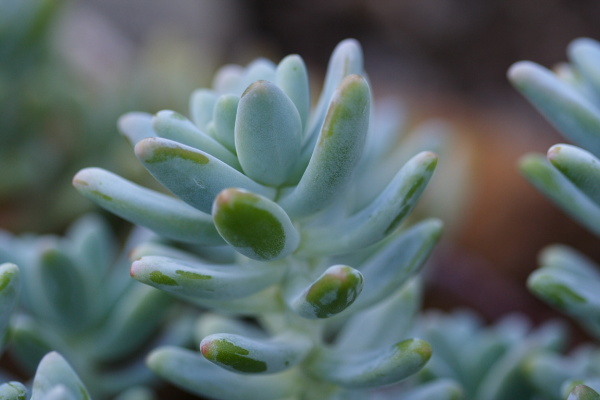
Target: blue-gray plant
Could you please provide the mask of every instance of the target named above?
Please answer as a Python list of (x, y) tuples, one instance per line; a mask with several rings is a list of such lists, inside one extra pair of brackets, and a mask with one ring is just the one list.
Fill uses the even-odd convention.
[[(573, 40), (568, 49), (569, 63), (561, 64), (554, 72), (532, 62), (524, 61), (514, 64), (509, 72), (509, 78), (517, 89), (573, 144), (558, 144), (551, 147), (546, 157), (536, 154), (525, 156), (521, 162), (521, 169), (526, 178), (541, 191), (595, 235), (600, 236), (600, 145), (600, 43), (587, 37)], [(528, 282), (529, 288), (537, 295), (553, 306), (573, 317), (593, 336), (600, 339), (600, 325), (598, 321), (600, 310), (600, 277), (599, 266), (576, 250), (563, 245), (553, 245), (543, 251), (539, 258), (540, 268), (531, 275)], [(575, 384), (587, 384), (597, 391), (600, 390), (599, 362), (592, 358), (577, 356), (588, 361), (576, 363), (572, 360), (563, 362), (570, 368), (554, 368), (552, 372), (548, 371), (545, 381), (553, 387), (562, 380), (579, 378), (579, 380), (565, 383), (562, 390), (566, 391)], [(600, 395), (585, 385), (574, 387), (569, 396), (569, 400), (586, 399), (600, 399)], [(567, 371), (576, 371), (579, 375), (573, 376)]]
[[(378, 192), (366, 191), (359, 183), (367, 176), (380, 177), (379, 157), (393, 145), (393, 135), (384, 135), (384, 126), (369, 120), (373, 114), (370, 88), (364, 73), (361, 47), (354, 39), (341, 42), (332, 55), (320, 97), (312, 110), (307, 70), (301, 56), (289, 55), (277, 64), (260, 58), (245, 67), (229, 65), (218, 72), (212, 89), (200, 89), (191, 94), (190, 119), (172, 111), (127, 114), (119, 120), (120, 129), (134, 145), (137, 158), (173, 196), (144, 188), (101, 168), (82, 169), (73, 179), (75, 187), (86, 197), (123, 218), (154, 231), (164, 239), (143, 244), (133, 252), (132, 277), (212, 311), (204, 315), (196, 331), (201, 339), (200, 352), (177, 347), (161, 347), (150, 354), (148, 364), (157, 374), (191, 392), (219, 399), (364, 398), (368, 390), (400, 381), (420, 370), (432, 354), (430, 347), (424, 340), (406, 337), (403, 331), (389, 331), (397, 316), (392, 306), (375, 318), (369, 317), (384, 301), (400, 305), (406, 300), (398, 295), (410, 277), (416, 274), (441, 234), (441, 221), (432, 218), (407, 226), (403, 223), (433, 174), (438, 157), (428, 150), (415, 155)], [(371, 334), (365, 335), (364, 318), (369, 318)], [(388, 340), (380, 342), (379, 332), (387, 332)]]

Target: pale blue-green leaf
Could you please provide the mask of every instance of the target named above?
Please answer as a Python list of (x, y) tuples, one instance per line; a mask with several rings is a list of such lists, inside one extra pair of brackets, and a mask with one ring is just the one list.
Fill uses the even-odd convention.
[(531, 154), (524, 157), (520, 162), (520, 169), (524, 176), (539, 190), (558, 205), (576, 220), (594, 233), (600, 236), (600, 205), (593, 201), (583, 193), (566, 177), (553, 166), (547, 159), (540, 155), (535, 154)]
[(231, 187), (237, 187), (257, 193), (272, 199), (275, 195), (275, 189), (266, 187), (258, 183), (209, 154), (191, 147), (170, 140), (158, 138), (149, 138), (138, 143), (135, 148), (136, 155), (153, 176), (167, 188), (187, 203), (205, 213), (210, 213), (214, 199), (221, 190)]
[(295, 251), (299, 244), (300, 236), (285, 211), (274, 202), (262, 196), (239, 189), (226, 189), (220, 193), (215, 200), (212, 211), (214, 223), (218, 231), (224, 239), (240, 253), (250, 258), (263, 261), (280, 259), (289, 255)]
[(198, 343), (207, 336), (219, 333), (233, 334), (253, 338), (266, 338), (266, 332), (260, 328), (254, 323), (238, 318), (230, 317), (214, 313), (205, 312), (201, 316), (197, 318), (194, 335)]
[(251, 263), (228, 265), (211, 265), (198, 260), (180, 259), (161, 256), (146, 256), (132, 263), (130, 274), (133, 278), (141, 282), (173, 294), (194, 297), (223, 300), (245, 297), (260, 291), (280, 280), (285, 270), (279, 266), (264, 264)]
[(313, 353), (307, 361), (306, 369), (309, 374), (321, 380), (328, 381), (347, 388), (368, 388), (382, 386), (398, 382), (418, 372), (427, 362), (431, 356), (431, 348), (428, 343), (418, 339), (408, 339), (382, 350), (381, 349), (365, 352), (356, 352), (338, 351), (323, 348)]
[(515, 64), (510, 68), (508, 75), (511, 82), (563, 135), (578, 145), (590, 151), (598, 157), (600, 153), (600, 109), (575, 89), (560, 81), (550, 70), (531, 62), (523, 61)]
[(600, 206), (600, 160), (590, 153), (582, 149), (575, 146), (564, 144), (559, 144), (551, 147), (548, 151), (547, 157), (549, 161), (579, 189), (583, 193)]
[(241, 80), (245, 69), (242, 66), (234, 64), (228, 64), (218, 69), (213, 79), (212, 86), (215, 92), (220, 95), (231, 94), (239, 96), (244, 89), (239, 89), (241, 86)]
[(575, 276), (579, 275), (582, 279), (594, 281), (600, 281), (600, 266), (580, 252), (568, 246), (559, 244), (546, 247), (538, 254), (539, 265), (547, 271), (551, 270), (563, 270)]
[(98, 360), (110, 360), (116, 357), (123, 358), (135, 353), (151, 337), (164, 322), (164, 318), (173, 305), (173, 298), (164, 292), (141, 284), (135, 284), (122, 296), (117, 306), (108, 316), (103, 325), (101, 330), (96, 331), (95, 348), (90, 350)]
[(382, 301), (375, 305), (361, 311), (350, 318), (337, 336), (334, 344), (337, 349), (348, 351), (365, 351), (390, 346), (408, 337), (409, 331), (412, 326), (414, 318), (421, 305), (421, 284), (420, 280), (413, 278)]
[(382, 300), (391, 294), (419, 271), (441, 235), (442, 223), (436, 219), (429, 219), (418, 223), (392, 237), (368, 260), (361, 266), (357, 268), (364, 275), (364, 285), (362, 293), (353, 306), (355, 311), (372, 305)]
[(437, 163), (437, 156), (430, 152), (423, 152), (410, 159), (388, 185), (383, 192), (364, 208), (351, 216), (334, 225), (305, 230), (299, 254), (333, 254), (346, 252), (369, 246), (381, 240), (393, 232), (404, 220), (408, 213), (413, 209), (432, 176)]
[(223, 240), (217, 232), (210, 216), (188, 205), (182, 201), (158, 192), (142, 187), (105, 170), (97, 168), (87, 168), (78, 172), (73, 179), (73, 183), (76, 189), (87, 198), (111, 212), (131, 222), (145, 227), (160, 235), (179, 241), (210, 245), (222, 244)]
[(31, 374), (37, 368), (39, 360), (45, 355), (54, 349), (60, 348), (65, 339), (58, 337), (56, 331), (45, 329), (45, 327), (31, 317), (23, 314), (16, 314), (11, 321), (10, 343), (11, 355), (19, 364), (23, 368)]
[(308, 337), (298, 333), (289, 333), (266, 339), (249, 338), (235, 334), (223, 333), (217, 333), (204, 338), (200, 344), (201, 352), (206, 359), (227, 370), (244, 374), (269, 374), (281, 372), (302, 362), (312, 347), (312, 340)]
[(293, 397), (301, 387), (303, 381), (296, 371), (292, 370), (277, 374), (267, 375), (251, 375), (234, 373), (221, 368), (204, 358), (200, 353), (176, 347), (163, 347), (153, 351), (148, 357), (147, 362), (149, 368), (164, 379), (181, 388), (200, 396), (215, 398), (221, 400), (245, 400), (254, 398), (264, 400), (278, 400)]
[(531, 355), (524, 363), (523, 370), (528, 380), (537, 392), (549, 398), (555, 398), (560, 394), (562, 384), (568, 379), (586, 372), (575, 364), (557, 354), (548, 352), (543, 352)]
[(0, 399), (7, 400), (26, 400), (28, 391), (26, 387), (19, 382), (11, 381), (12, 382), (7, 382), (0, 385)]
[(137, 386), (135, 387), (131, 387), (127, 389), (114, 398), (114, 400), (159, 400), (154, 393), (150, 388), (142, 386)]
[(363, 284), (363, 278), (360, 272), (348, 266), (342, 265), (335, 265), (330, 267), (314, 281), (305, 286), (304, 284), (298, 290), (292, 291), (289, 301), (290, 308), (303, 317), (308, 319), (329, 318), (342, 312), (352, 305), (361, 292)]
[(276, 187), (286, 182), (293, 167), (297, 161), (300, 152), (302, 137), (302, 123), (295, 105), (285, 93), (273, 83), (266, 81), (257, 81), (249, 86), (240, 99), (235, 124), (235, 146), (239, 160), (245, 174), (258, 182)]
[(275, 73), (276, 65), (270, 60), (263, 58), (258, 58), (249, 63), (245, 69), (238, 88), (237, 95), (241, 95), (250, 85), (257, 81), (262, 80), (273, 82), (275, 82)]
[(596, 99), (600, 99), (600, 44), (598, 41), (588, 38), (579, 38), (572, 41), (569, 45), (567, 50), (570, 59), (577, 69), (577, 70), (585, 79), (585, 81), (590, 83), (591, 89), (595, 92)]
[(275, 77), (275, 82), (292, 101), (296, 107), (302, 123), (303, 132), (306, 132), (306, 126), (310, 111), (310, 88), (307, 69), (301, 57), (297, 55), (290, 55), (286, 57), (277, 65)]
[(466, 398), (463, 390), (460, 384), (453, 380), (449, 379), (438, 379), (431, 382), (422, 383), (414, 389), (411, 390), (407, 393), (402, 393), (401, 396), (402, 400), (461, 400)]
[(87, 400), (86, 396), (78, 396), (71, 392), (68, 388), (61, 384), (59, 384), (53, 388), (46, 393), (43, 398), (45, 400)]
[(132, 146), (141, 140), (150, 137), (155, 137), (157, 135), (152, 126), (152, 121), (153, 115), (148, 113), (140, 112), (131, 112), (125, 114), (118, 119), (117, 125), (119, 130), (129, 141)]
[(37, 369), (33, 382), (32, 389), (31, 400), (45, 400), (48, 394), (58, 386), (63, 386), (76, 400), (89, 400), (90, 396), (85, 386), (76, 373), (64, 358), (56, 352), (50, 352), (41, 360)]
[(211, 121), (215, 104), (217, 100), (217, 94), (210, 89), (196, 89), (191, 95), (190, 102), (190, 115), (193, 122), (200, 130), (204, 130), (207, 124)]
[(190, 121), (180, 114), (173, 111), (166, 110), (158, 112), (153, 119), (153, 128), (161, 138), (171, 140), (197, 149), (207, 153), (234, 168), (239, 170), (241, 168), (238, 160), (234, 153), (226, 148), (220, 143), (200, 130)]
[(579, 384), (573, 388), (573, 389), (569, 394), (567, 400), (600, 400), (600, 394), (599, 394), (591, 388), (583, 384)]
[(4, 263), (0, 265), (0, 351), (4, 348), (5, 342), (7, 337), (6, 333), (8, 328), (10, 319), (19, 301), (20, 291), (20, 286), (21, 288), (19, 269), (15, 264), (9, 263)]
[(285, 306), (281, 300), (280, 289), (276, 286), (271, 286), (259, 292), (246, 297), (224, 300), (209, 299), (194, 297), (182, 297), (182, 299), (195, 305), (231, 315), (246, 316), (254, 316), (265, 313), (280, 313), (285, 310)]
[(240, 100), (239, 96), (230, 94), (220, 96), (215, 105), (213, 117), (214, 131), (215, 138), (232, 153), (236, 154), (235, 141), (235, 124), (239, 101)]
[(329, 61), (324, 83), (320, 96), (309, 123), (305, 146), (309, 151), (309, 155), (316, 142), (328, 109), (334, 93), (343, 80), (348, 76), (353, 74), (362, 75), (364, 71), (363, 68), (363, 54), (359, 42), (353, 39), (346, 39), (339, 43), (333, 51)]
[(337, 197), (342, 195), (360, 159), (363, 150), (369, 122), (370, 92), (367, 82), (361, 77), (357, 75), (351, 75), (344, 79), (334, 94), (319, 139), (309, 163), (297, 186), (285, 194), (280, 203), (292, 216), (306, 216), (322, 210), (333, 202)]

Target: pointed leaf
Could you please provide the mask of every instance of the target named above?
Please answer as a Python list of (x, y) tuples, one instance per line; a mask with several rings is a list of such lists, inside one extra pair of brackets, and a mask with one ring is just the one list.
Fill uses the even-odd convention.
[(584, 194), (597, 204), (600, 205), (600, 160), (587, 151), (574, 146), (562, 144), (552, 146), (549, 150), (547, 157), (550, 162), (564, 175)]
[(372, 305), (388, 296), (405, 283), (408, 279), (416, 274), (422, 266), (440, 237), (442, 229), (442, 222), (436, 219), (429, 219), (416, 224), (392, 238), (377, 252), (359, 268), (364, 277), (365, 282), (361, 296), (357, 300), (353, 308), (357, 310)]
[(239, 252), (247, 257), (258, 260), (273, 260), (285, 257), (292, 253), (298, 246), (300, 238), (299, 233), (294, 227), (289, 217), (281, 207), (266, 198), (253, 193), (238, 189), (226, 189), (219, 194), (215, 200), (212, 212), (216, 228), (223, 238)]
[(299, 293), (291, 302), (290, 307), (297, 313), (303, 317), (311, 319), (322, 318), (328, 318), (340, 313), (350, 306), (354, 302), (361, 292), (363, 284), (363, 278), (360, 272), (348, 266), (340, 265), (335, 265), (330, 267), (317, 279), (311, 284)]
[(191, 207), (178, 199), (144, 188), (107, 171), (97, 168), (86, 168), (77, 173), (73, 180), (73, 184), (80, 193), (100, 206), (117, 215), (131, 222), (145, 227), (159, 234), (168, 238), (185, 242), (213, 245), (224, 243), (218, 234), (210, 216)]
[(396, 344), (382, 351), (378, 350), (364, 353), (355, 353), (327, 351), (323, 350), (314, 354), (307, 366), (309, 373), (321, 380), (328, 381), (347, 388), (371, 388), (396, 383), (418, 372), (427, 362), (431, 356), (431, 348), (428, 343), (418, 339), (409, 339)]
[(299, 113), (294, 104), (286, 94), (273, 83), (266, 81), (259, 81), (250, 85), (240, 99), (235, 125), (235, 145), (239, 161), (246, 175), (259, 182), (268, 185), (277, 186), (283, 184), (287, 179), (299, 156), (302, 138), (302, 124)]
[(75, 372), (63, 357), (59, 354), (55, 352), (50, 352), (40, 362), (34, 378), (32, 390), (31, 400), (45, 400), (49, 393), (59, 386), (63, 386), (76, 400), (89, 400), (90, 396), (86, 388)]
[(600, 109), (573, 88), (562, 82), (551, 71), (531, 62), (524, 61), (513, 64), (508, 73), (509, 78), (513, 84), (551, 123), (566, 137), (580, 146), (587, 149), (597, 156), (600, 156)]
[(219, 97), (215, 105), (213, 118), (215, 138), (230, 151), (235, 154), (236, 153), (234, 132), (238, 106), (240, 98), (235, 95), (224, 95)]
[(197, 149), (209, 154), (232, 167), (239, 170), (240, 165), (235, 155), (220, 143), (197, 128), (193, 123), (177, 112), (165, 110), (157, 113), (152, 122), (154, 129), (160, 137), (180, 143)]
[(281, 199), (280, 203), (292, 216), (305, 216), (318, 212), (333, 202), (337, 196), (341, 195), (349, 181), (362, 153), (368, 128), (370, 105), (370, 91), (365, 79), (357, 75), (350, 75), (343, 81), (335, 92), (316, 146), (311, 159), (298, 185)]
[(302, 123), (303, 131), (305, 129), (310, 110), (310, 87), (306, 67), (301, 57), (297, 55), (289, 55), (282, 60), (277, 66), (276, 71), (275, 82), (292, 101), (296, 107)]
[(520, 162), (520, 167), (521, 171), (524, 175), (534, 186), (562, 208), (576, 220), (594, 233), (600, 236), (600, 205), (596, 204), (555, 168), (554, 168), (550, 162), (540, 155), (533, 154), (524, 157)]
[(231, 372), (217, 366), (195, 352), (174, 347), (162, 347), (152, 352), (147, 359), (147, 363), (150, 369), (163, 378), (179, 387), (203, 397), (209, 397), (226, 400), (246, 400), (252, 398), (259, 398), (263, 400), (277, 400), (292, 397), (299, 389), (302, 381), (298, 375), (293, 371), (270, 375), (245, 375)]
[(396, 229), (416, 204), (429, 181), (437, 164), (437, 156), (430, 152), (422, 152), (411, 159), (396, 175), (384, 191), (367, 206), (363, 209), (336, 225), (306, 230), (299, 254), (338, 254), (366, 247), (383, 239)]
[(203, 339), (200, 345), (201, 352), (206, 359), (225, 369), (233, 372), (254, 374), (259, 373), (271, 374), (283, 371), (301, 362), (312, 347), (312, 341), (307, 337), (297, 334), (290, 334), (278, 336), (270, 339), (260, 339), (248, 338), (234, 334), (221, 333), (211, 335)]
[(270, 198), (274, 196), (274, 189), (266, 187), (256, 182), (207, 153), (166, 139), (151, 138), (142, 141), (136, 145), (135, 150), (137, 156), (154, 177), (172, 192), (190, 205), (206, 213), (210, 213), (214, 199), (220, 191), (229, 187), (238, 187), (255, 192)]
[(254, 264), (246, 265), (211, 265), (198, 261), (172, 258), (160, 256), (146, 256), (134, 262), (131, 267), (131, 276), (141, 282), (171, 293), (186, 296), (222, 300), (245, 297), (260, 291), (280, 280), (285, 269), (268, 264), (258, 265)]
[(129, 141), (132, 146), (136, 144), (143, 139), (157, 136), (157, 135), (152, 126), (152, 114), (141, 112), (131, 112), (125, 114), (119, 118), (117, 125), (119, 130)]

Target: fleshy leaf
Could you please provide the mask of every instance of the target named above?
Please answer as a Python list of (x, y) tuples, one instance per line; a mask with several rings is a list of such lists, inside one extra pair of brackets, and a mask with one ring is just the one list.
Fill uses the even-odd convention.
[(549, 149), (547, 157), (549, 161), (579, 189), (583, 193), (600, 206), (600, 160), (588, 152), (577, 147), (565, 144), (559, 144), (553, 146)]
[(334, 254), (346, 252), (366, 247), (383, 239), (396, 229), (412, 209), (413, 209), (430, 179), (437, 164), (437, 156), (430, 152), (422, 152), (407, 162), (383, 192), (366, 207), (337, 225), (306, 230), (299, 254), (306, 252), (310, 254)]
[(551, 123), (566, 137), (578, 145), (587, 149), (597, 156), (600, 156), (600, 109), (569, 85), (559, 80), (552, 72), (541, 66), (526, 60), (515, 64), (511, 67), (508, 73), (509, 78), (513, 84)]
[(331, 382), (347, 388), (368, 388), (386, 385), (398, 382), (418, 372), (427, 362), (431, 356), (431, 348), (428, 343), (418, 339), (409, 339), (396, 344), (382, 351), (380, 349), (363, 353), (337, 352), (325, 349), (315, 353), (308, 362), (308, 372), (319, 379)]
[(157, 136), (157, 135), (152, 126), (152, 121), (153, 117), (152, 114), (141, 112), (131, 112), (125, 114), (119, 118), (117, 125), (119, 130), (129, 141), (131, 145), (134, 145), (143, 139)]
[(240, 98), (235, 95), (224, 95), (219, 97), (215, 105), (213, 119), (215, 131), (215, 138), (229, 150), (235, 154), (236, 153), (235, 144), (235, 134), (234, 132), (238, 106)]
[(312, 347), (312, 341), (304, 336), (296, 334), (286, 334), (269, 339), (260, 339), (248, 338), (234, 334), (221, 333), (211, 335), (203, 339), (200, 345), (201, 351), (205, 358), (219, 366), (233, 372), (254, 374), (259, 373), (271, 374), (283, 371), (301, 362)]
[(7, 400), (26, 400), (28, 391), (26, 387), (19, 382), (13, 381), (11, 382), (3, 383), (0, 387), (0, 399)]
[(162, 347), (152, 352), (147, 359), (147, 363), (150, 369), (163, 378), (177, 386), (201, 396), (227, 400), (246, 400), (250, 398), (259, 398), (263, 400), (276, 400), (293, 397), (302, 384), (301, 378), (293, 371), (269, 375), (251, 375), (234, 373), (221, 368), (207, 360), (199, 353), (174, 347)]
[(19, 269), (15, 264), (9, 263), (0, 264), (0, 350), (4, 348), (7, 335), (6, 334), (8, 327), (10, 318), (18, 303), (20, 292), (20, 278)]
[(392, 238), (358, 269), (363, 274), (365, 282), (361, 296), (357, 300), (353, 308), (357, 310), (372, 305), (388, 296), (418, 272), (429, 255), (441, 235), (442, 223), (436, 219), (429, 219), (416, 224)]
[(215, 104), (217, 100), (217, 96), (213, 91), (206, 89), (198, 89), (192, 93), (190, 100), (190, 115), (193, 122), (199, 129), (204, 130), (212, 118)]
[(89, 400), (90, 396), (86, 388), (72, 368), (61, 355), (55, 352), (51, 352), (44, 357), (40, 362), (33, 381), (31, 400), (45, 400), (48, 395), (57, 387), (62, 386), (77, 400)]
[(337, 196), (342, 194), (352, 175), (360, 159), (365, 142), (368, 126), (370, 107), (370, 91), (367, 83), (361, 76), (351, 75), (344, 79), (334, 94), (315, 149), (308, 165), (297, 186), (281, 198), (280, 205), (293, 216), (306, 216), (322, 210), (333, 202)]
[(239, 189), (226, 189), (219, 194), (215, 200), (212, 212), (216, 228), (223, 238), (239, 252), (247, 257), (258, 260), (273, 260), (285, 257), (293, 252), (299, 244), (300, 236), (285, 211), (275, 203), (264, 197)]
[(290, 307), (296, 312), (303, 317), (311, 319), (322, 318), (328, 318), (340, 313), (350, 306), (354, 302), (361, 292), (363, 284), (363, 278), (360, 272), (350, 267), (342, 265), (334, 265), (326, 270), (322, 275), (306, 288), (291, 301)]
[(240, 170), (240, 165), (235, 155), (220, 143), (197, 128), (193, 123), (177, 112), (166, 110), (162, 110), (153, 119), (153, 128), (161, 138), (168, 139), (197, 149), (207, 153), (236, 169)]
[(150, 138), (140, 142), (135, 146), (136, 155), (154, 177), (172, 192), (187, 203), (205, 213), (210, 213), (213, 202), (219, 192), (229, 187), (239, 187), (262, 195), (270, 198), (274, 197), (274, 189), (261, 185), (209, 154), (191, 147), (170, 140), (157, 138)]
[(131, 222), (145, 227), (165, 237), (186, 242), (210, 245), (223, 244), (222, 239), (217, 232), (210, 216), (190, 206), (179, 200), (155, 191), (144, 188), (103, 169), (95, 168), (86, 168), (77, 173), (73, 179), (73, 183), (76, 189), (87, 198), (111, 212)]
[(410, 391), (406, 394), (402, 394), (402, 400), (461, 400), (465, 398), (463, 391), (460, 385), (451, 379), (439, 379), (434, 381), (420, 384), (418, 387)]
[(600, 395), (596, 391), (585, 385), (581, 384), (574, 387), (572, 391), (571, 391), (567, 400), (600, 400)]
[(600, 98), (600, 70), (597, 65), (600, 65), (600, 44), (598, 41), (588, 38), (579, 38), (574, 40), (569, 44), (568, 49), (569, 57), (577, 69), (580, 74), (584, 76), (585, 80), (591, 83), (591, 89), (594, 91), (597, 98)]
[(520, 165), (521, 171), (528, 180), (549, 198), (555, 202), (575, 219), (594, 233), (600, 236), (600, 205), (597, 204), (584, 194), (549, 162), (543, 156), (535, 154), (531, 154), (526, 156), (521, 160)]
[(302, 138), (302, 123), (296, 106), (284, 92), (273, 83), (266, 81), (258, 81), (249, 86), (240, 99), (235, 125), (235, 145), (239, 161), (246, 175), (259, 182), (267, 185), (276, 186), (283, 184), (287, 179), (300, 154)]
[(306, 67), (301, 57), (297, 55), (289, 55), (282, 60), (277, 66), (276, 71), (275, 82), (292, 101), (296, 107), (301, 119), (303, 130), (306, 126), (310, 110), (310, 87)]
[(177, 295), (190, 296), (203, 298), (224, 300), (249, 296), (262, 290), (280, 280), (285, 269), (268, 264), (258, 265), (254, 264), (238, 265), (211, 265), (198, 261), (188, 260), (159, 256), (146, 256), (134, 262), (131, 267), (131, 276), (139, 281)]

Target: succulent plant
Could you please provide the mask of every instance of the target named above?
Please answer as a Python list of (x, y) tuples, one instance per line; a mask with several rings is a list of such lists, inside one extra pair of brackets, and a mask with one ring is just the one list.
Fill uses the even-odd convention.
[[(297, 55), (286, 56), (278, 65), (261, 58), (244, 67), (229, 65), (218, 71), (212, 89), (200, 89), (191, 94), (190, 119), (170, 110), (153, 115), (137, 112), (124, 115), (118, 125), (134, 146), (137, 157), (153, 176), (175, 196), (144, 188), (103, 169), (90, 168), (80, 171), (72, 181), (82, 194), (108, 210), (163, 237), (139, 246), (132, 254), (131, 274), (135, 279), (207, 309), (196, 330), (200, 340), (200, 352), (172, 346), (159, 348), (150, 354), (147, 365), (159, 375), (193, 393), (218, 399), (345, 398), (363, 398), (368, 390), (400, 381), (420, 370), (430, 357), (430, 346), (422, 340), (405, 336), (405, 331), (389, 331), (401, 316), (395, 311), (405, 303), (401, 294), (410, 278), (418, 272), (441, 233), (441, 222), (433, 218), (410, 225), (403, 224), (431, 177), (438, 159), (433, 152), (424, 151), (412, 156), (380, 192), (367, 192), (358, 184), (382, 169), (377, 156), (389, 150), (395, 138), (371, 120), (372, 110), (370, 87), (364, 75), (361, 48), (355, 40), (344, 40), (333, 52), (320, 98), (311, 111), (308, 75), (303, 60)], [(367, 319), (372, 333), (363, 334)], [(380, 332), (388, 332), (386, 341), (380, 341)]]
[[(28, 373), (33, 373), (37, 367), (39, 376), (43, 364), (38, 365), (45, 355), (51, 352), (59, 352), (75, 369), (96, 399), (106, 398), (120, 393), (133, 386), (150, 384), (154, 381), (153, 375), (144, 364), (144, 352), (149, 347), (164, 343), (183, 344), (190, 340), (191, 316), (187, 317), (185, 312), (173, 310), (173, 299), (164, 293), (127, 278), (127, 253), (118, 255), (116, 241), (106, 223), (97, 215), (87, 215), (76, 221), (63, 237), (48, 235), (29, 235), (15, 236), (4, 231), (0, 235), (0, 260), (15, 262), (19, 269), (13, 264), (2, 264), (2, 297), (7, 299), (2, 304), (2, 317), (15, 307), (17, 290), (21, 291), (20, 305), (9, 320), (10, 342), (9, 351), (13, 359)], [(132, 246), (140, 238), (148, 235), (135, 231), (128, 246)]]
[[(525, 61), (516, 64), (509, 70), (509, 77), (512, 82), (564, 136), (576, 145), (558, 144), (550, 148), (546, 157), (536, 154), (525, 156), (521, 163), (521, 169), (526, 178), (576, 220), (596, 235), (600, 236), (600, 137), (600, 43), (587, 37), (573, 40), (568, 49), (570, 63), (561, 65), (554, 72), (534, 63)], [(597, 265), (576, 250), (562, 245), (554, 245), (544, 250), (540, 256), (540, 268), (529, 277), (528, 285), (532, 291), (550, 304), (573, 317), (592, 335), (600, 339), (600, 327), (595, 316), (600, 312), (600, 275)], [(597, 393), (585, 386), (578, 386), (569, 394), (569, 399), (585, 399), (598, 397)]]

